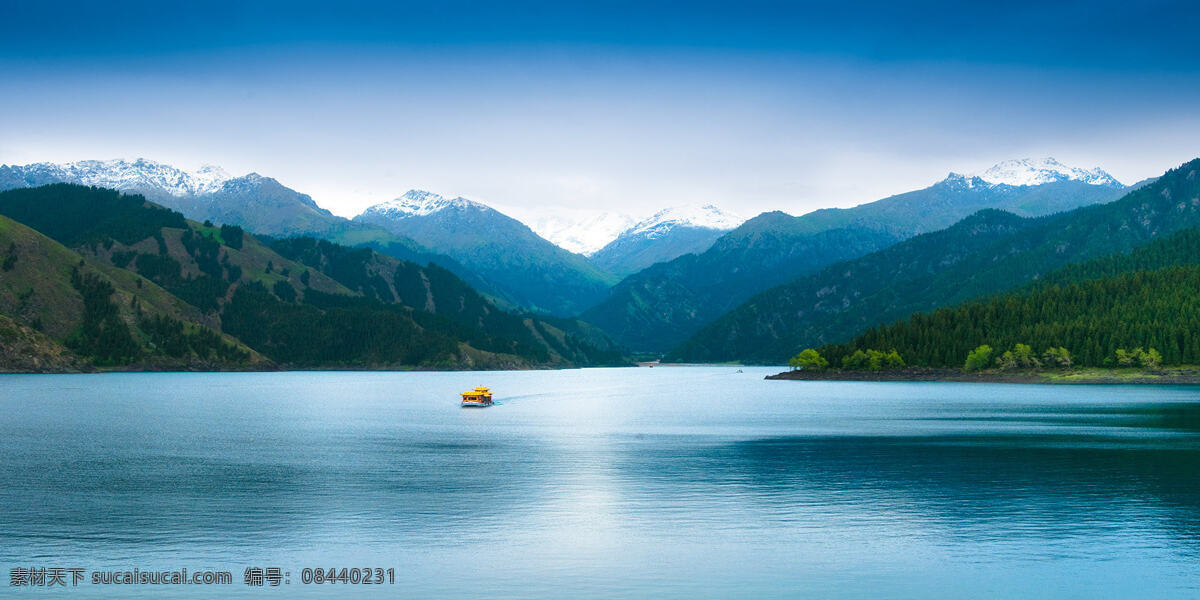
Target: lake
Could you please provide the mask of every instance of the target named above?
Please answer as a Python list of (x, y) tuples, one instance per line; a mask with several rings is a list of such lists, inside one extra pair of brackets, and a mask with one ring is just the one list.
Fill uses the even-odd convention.
[[(141, 597), (686, 598), (981, 598), (1171, 598), (1200, 596), (1200, 387), (764, 381), (774, 368), (689, 367), (469, 373), (321, 372), (194, 374), (0, 375), (0, 566), (76, 568), (93, 571), (230, 570), (232, 585), (96, 585), (85, 583), (60, 595)], [(303, 569), (394, 568), (394, 584), (301, 583)], [(270, 592), (243, 584), (247, 567), (279, 567), (291, 581)], [(459, 409), (458, 393), (476, 385), (492, 386), (498, 405), (487, 409)]]

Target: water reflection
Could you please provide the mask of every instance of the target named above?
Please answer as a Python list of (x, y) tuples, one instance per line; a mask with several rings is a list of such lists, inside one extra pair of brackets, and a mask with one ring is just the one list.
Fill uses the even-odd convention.
[[(470, 374), (404, 373), (171, 374), (0, 379), (0, 524), (0, 563), (54, 559), (88, 566), (243, 566), (269, 560), (296, 567), (315, 562), (402, 564), (407, 587), (375, 592), (384, 597), (585, 597), (874, 597), (1055, 596), (1064, 589), (1085, 596), (1195, 596), (1200, 561), (1200, 388), (1082, 387), (766, 382), (761, 372), (714, 368)], [(498, 407), (462, 412), (454, 402), (465, 381), (506, 391)], [(488, 556), (468, 571), (460, 569), (462, 556)]]
[[(1047, 540), (1046, 553), (1063, 553), (1059, 539), (1120, 532), (1139, 537), (1144, 532), (1167, 532), (1186, 554), (1200, 554), (1200, 404), (1171, 403), (1127, 406), (1021, 408), (1013, 415), (1001, 407), (984, 407), (955, 417), (931, 416), (920, 419), (899, 419), (894, 432), (886, 435), (806, 435), (769, 437), (710, 445), (669, 440), (644, 445), (627, 454), (620, 464), (628, 479), (657, 485), (649, 498), (680, 490), (707, 503), (709, 517), (728, 513), (732, 522), (752, 522), (767, 529), (780, 523), (822, 521), (822, 526), (847, 525), (847, 518), (885, 530), (892, 526), (918, 527), (945, 537), (942, 542), (1004, 540), (1027, 537)], [(927, 421), (954, 421), (954, 429), (938, 434), (911, 434)], [(746, 505), (760, 505), (753, 519), (746, 519)]]

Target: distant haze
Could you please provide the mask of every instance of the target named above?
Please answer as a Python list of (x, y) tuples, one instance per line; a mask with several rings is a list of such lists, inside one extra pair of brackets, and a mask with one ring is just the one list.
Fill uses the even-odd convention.
[(1072, 167), (1101, 168), (1129, 184), (1200, 155), (1200, 60), (1186, 24), (1195, 22), (1197, 9), (1189, 3), (1005, 4), (1003, 8), (877, 3), (816, 10), (749, 4), (736, 11), (719, 4), (635, 4), (584, 9), (554, 2), (516, 5), (357, 3), (340, 9), (302, 3), (210, 4), (176, 9), (148, 2), (79, 5), (68, 11), (29, 2), (6, 7), (0, 34), (0, 159), (3, 164), (146, 157), (192, 170), (211, 162), (236, 175), (253, 171), (276, 178), (344, 217), (415, 188), (475, 199), (527, 217), (551, 209), (619, 212), (641, 217), (666, 206), (712, 204), (744, 216), (775, 208), (797, 215), (820, 207), (851, 206), (931, 184), (952, 172), (978, 172), (1006, 158), (1053, 156)]

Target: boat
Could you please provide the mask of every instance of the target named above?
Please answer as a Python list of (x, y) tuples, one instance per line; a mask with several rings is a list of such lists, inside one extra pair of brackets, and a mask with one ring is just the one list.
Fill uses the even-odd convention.
[(493, 405), (492, 394), (488, 387), (479, 386), (470, 391), (461, 393), (462, 398), (461, 407), (487, 407)]

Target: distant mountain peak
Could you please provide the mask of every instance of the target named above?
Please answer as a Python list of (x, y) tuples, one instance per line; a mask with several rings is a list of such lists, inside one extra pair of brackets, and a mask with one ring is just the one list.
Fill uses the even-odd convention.
[(383, 215), (395, 218), (406, 218), (420, 216), (427, 216), (448, 209), (489, 209), (486, 205), (461, 197), (449, 199), (437, 194), (427, 191), (414, 189), (407, 192), (398, 198), (380, 203), (367, 208), (362, 214)]
[(513, 215), (523, 221), (538, 235), (560, 247), (579, 254), (589, 255), (599, 250), (615, 239), (637, 221), (634, 217), (617, 212), (598, 209), (574, 208), (540, 206), (534, 209), (524, 209), (522, 213)]
[(735, 228), (745, 220), (722, 210), (710, 204), (699, 206), (694, 205), (670, 207), (659, 211), (650, 217), (635, 224), (621, 235), (642, 235), (652, 238), (676, 227), (692, 227), (719, 230), (730, 230)]
[(607, 245), (591, 255), (593, 262), (619, 276), (624, 277), (647, 268), (654, 264), (670, 261), (686, 254), (698, 254), (708, 249), (722, 236), (742, 223), (743, 219), (710, 205), (675, 206), (661, 210), (629, 227)]
[(1051, 157), (1035, 159), (1031, 158), (1013, 159), (1003, 161), (982, 172), (964, 175), (951, 172), (947, 178), (948, 182), (963, 184), (968, 187), (1005, 185), (1017, 187), (1039, 185), (1062, 181), (1080, 181), (1087, 184), (1111, 187), (1122, 187), (1121, 183), (1100, 168), (1084, 169), (1068, 166)]
[(216, 186), (234, 177), (218, 165), (205, 164), (191, 174), (194, 179), (205, 183), (211, 186)]

